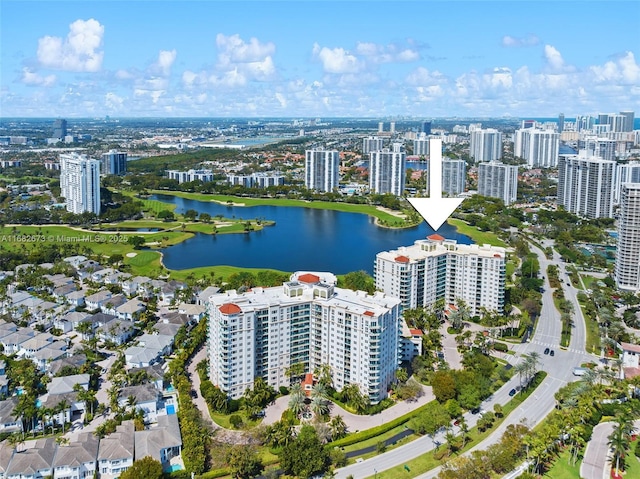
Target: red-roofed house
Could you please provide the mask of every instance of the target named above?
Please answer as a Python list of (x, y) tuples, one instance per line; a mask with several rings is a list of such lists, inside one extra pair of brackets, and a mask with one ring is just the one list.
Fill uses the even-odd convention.
[(622, 366), (625, 378), (632, 377), (636, 376), (640, 370), (640, 345), (631, 344), (622, 342), (620, 345), (623, 351), (622, 358)]

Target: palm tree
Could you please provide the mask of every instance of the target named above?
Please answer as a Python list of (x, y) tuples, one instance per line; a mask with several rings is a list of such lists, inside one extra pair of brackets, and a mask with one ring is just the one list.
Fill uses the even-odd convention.
[(469, 429), (468, 425), (464, 417), (459, 418), (459, 426), (462, 437), (463, 444), (462, 445), (463, 449), (466, 444), (467, 436)]
[(445, 435), (445, 439), (447, 447), (448, 452), (449, 450), (449, 455), (453, 453), (456, 449), (455, 444), (456, 435), (452, 432), (450, 428), (447, 431)]
[(619, 476), (619, 472), (621, 463), (624, 470), (624, 459), (629, 448), (631, 439), (630, 435), (626, 432), (622, 424), (615, 424), (613, 431), (608, 437), (608, 445), (610, 446), (612, 454), (612, 459), (615, 460), (616, 468), (616, 476)]
[(300, 414), (304, 409), (306, 396), (304, 392), (300, 383), (296, 383), (291, 387), (290, 392), (290, 396), (288, 404), (288, 408), (292, 410), (296, 416)]
[(328, 404), (326, 400), (320, 396), (313, 396), (311, 402), (311, 409), (316, 416), (323, 416), (329, 412), (329, 408)]
[(329, 421), (329, 426), (331, 431), (331, 435), (333, 440), (343, 437), (347, 431), (347, 427), (342, 416), (338, 415), (334, 417)]

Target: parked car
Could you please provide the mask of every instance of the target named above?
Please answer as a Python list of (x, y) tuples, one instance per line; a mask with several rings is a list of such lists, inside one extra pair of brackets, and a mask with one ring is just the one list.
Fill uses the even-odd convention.
[(550, 348), (545, 348), (544, 353), (544, 355), (548, 355), (550, 352)]
[(517, 392), (515, 388), (514, 388), (509, 391), (509, 396), (514, 397)]
[(554, 350), (551, 350), (549, 354), (550, 356), (554, 356), (555, 354)]

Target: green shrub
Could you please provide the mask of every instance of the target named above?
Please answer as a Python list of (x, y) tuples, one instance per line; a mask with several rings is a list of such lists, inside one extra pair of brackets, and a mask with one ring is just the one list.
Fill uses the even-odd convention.
[(507, 352), (509, 348), (508, 347), (506, 344), (499, 342), (494, 342), (493, 345), (493, 349), (497, 351), (503, 352)]
[(229, 417), (229, 421), (232, 426), (233, 427), (237, 429), (238, 428), (242, 425), (243, 421), (241, 416), (236, 414), (234, 414)]

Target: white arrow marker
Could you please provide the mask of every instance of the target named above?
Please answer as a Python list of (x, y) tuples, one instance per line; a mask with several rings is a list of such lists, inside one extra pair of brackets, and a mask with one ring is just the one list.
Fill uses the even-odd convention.
[(410, 203), (436, 232), (462, 202), (465, 198), (442, 198), (442, 139), (431, 139), (429, 144), (430, 152), (429, 174), (430, 198), (407, 198)]

